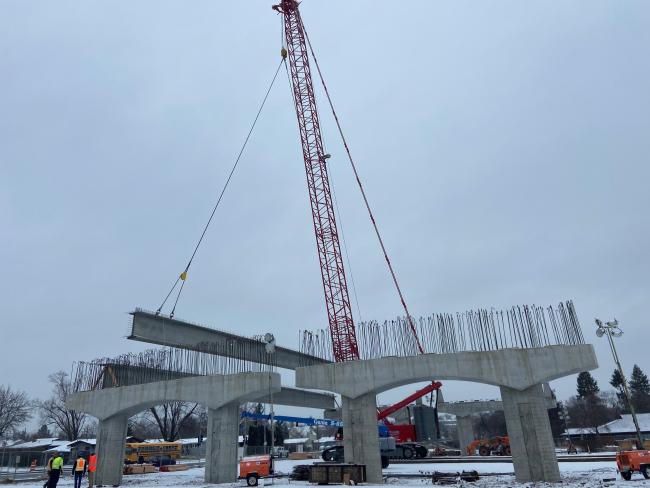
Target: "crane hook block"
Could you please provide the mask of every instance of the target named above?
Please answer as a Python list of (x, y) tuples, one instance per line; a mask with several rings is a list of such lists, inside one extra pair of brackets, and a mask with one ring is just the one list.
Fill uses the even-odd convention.
[(180, 279), (184, 281), (186, 280), (187, 276), (187, 272), (185, 271), (183, 271), (180, 276)]
[(286, 48), (282, 47), (281, 52), (282, 59), (286, 59), (288, 53), (287, 52)]

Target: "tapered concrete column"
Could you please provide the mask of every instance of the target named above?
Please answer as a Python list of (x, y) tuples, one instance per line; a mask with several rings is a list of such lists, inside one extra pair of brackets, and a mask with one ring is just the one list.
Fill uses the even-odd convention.
[(371, 392), (353, 399), (342, 395), (342, 409), (344, 429), (344, 439), (345, 461), (366, 465), (367, 482), (372, 483), (382, 483), (382, 472), (378, 433), (376, 395)]
[(99, 485), (118, 486), (122, 480), (124, 460), (125, 441), (127, 430), (128, 415), (115, 415), (99, 421), (97, 440), (97, 468), (95, 476), (95, 484)]
[(473, 425), (471, 416), (456, 416), (457, 431), (459, 442), (459, 446), (461, 451), (461, 455), (466, 455), (467, 453), (466, 449), (469, 444), (474, 440)]
[(238, 476), (238, 441), (239, 403), (234, 402), (216, 409), (208, 408), (208, 415), (205, 476), (205, 481), (209, 483), (231, 483), (236, 481)]
[(546, 400), (541, 384), (537, 384), (523, 390), (518, 390), (503, 386), (500, 387), (506, 423), (510, 442), (515, 473), (517, 480), (521, 482), (540, 481), (556, 482), (561, 480), (547, 409)]

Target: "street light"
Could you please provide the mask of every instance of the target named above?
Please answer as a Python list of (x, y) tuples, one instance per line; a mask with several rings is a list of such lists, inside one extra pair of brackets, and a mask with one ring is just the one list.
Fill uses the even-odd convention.
[(630, 410), (631, 415), (636, 429), (637, 449), (643, 449), (643, 441), (641, 435), (641, 431), (638, 422), (637, 416), (631, 401), (631, 397), (628, 390), (627, 381), (620, 362), (612, 337), (618, 338), (622, 336), (623, 332), (618, 325), (618, 321), (615, 319), (604, 324), (601, 320), (596, 318), (595, 320), (597, 327), (596, 334), (599, 338), (606, 335), (620, 376), (621, 374), (623, 391)]
[(269, 399), (270, 405), (270, 430), (271, 440), (270, 459), (271, 467), (273, 467), (274, 443), (274, 408), (271, 384), (272, 365), (274, 364), (273, 357), (276, 350), (276, 343), (274, 335), (271, 333), (265, 333), (263, 340), (265, 344), (265, 351), (267, 354), (269, 359), (268, 366)]

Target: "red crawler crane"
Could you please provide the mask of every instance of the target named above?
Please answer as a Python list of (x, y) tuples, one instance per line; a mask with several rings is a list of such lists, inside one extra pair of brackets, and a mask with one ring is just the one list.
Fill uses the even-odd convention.
[(359, 353), (335, 216), (326, 163), (328, 155), (324, 153), (316, 102), (309, 62), (304, 28), (296, 0), (282, 0), (274, 9), (283, 14), (285, 35), (288, 52), (294, 99), (301, 139), (318, 253), (335, 361), (340, 362), (359, 359)]
[[(329, 155), (324, 152), (309, 60), (307, 38), (296, 0), (283, 0), (272, 8), (283, 15), (287, 52), (283, 52), (283, 57), (288, 54), (294, 100), (300, 133), (314, 227), (334, 355), (335, 362), (356, 360), (360, 358), (335, 216), (326, 163)], [(442, 385), (436, 381), (382, 412), (378, 412), (378, 419), (388, 424), (387, 416), (427, 393), (439, 389)], [(362, 193), (403, 306), (420, 353), (424, 352), (419, 340), (413, 323), (368, 205), (365, 195), (361, 187)]]

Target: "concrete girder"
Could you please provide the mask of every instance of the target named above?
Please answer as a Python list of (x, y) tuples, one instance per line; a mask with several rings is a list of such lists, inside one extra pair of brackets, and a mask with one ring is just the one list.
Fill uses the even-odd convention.
[[(204, 352), (206, 344), (236, 344), (246, 347), (223, 348), (219, 350), (217, 355), (266, 364), (268, 356), (265, 352), (265, 344), (254, 339), (201, 326), (180, 320), (143, 311), (137, 310), (131, 313), (133, 317), (131, 334), (128, 339), (154, 344)], [(287, 348), (276, 346), (274, 356), (274, 362), (277, 367), (294, 370), (300, 366), (332, 363), (330, 361)], [(247, 355), (243, 350), (249, 351)]]
[(296, 370), (296, 385), (301, 388), (310, 388), (336, 392), (352, 399), (371, 392), (378, 393), (406, 384), (443, 379), (477, 382), (523, 390), (533, 385), (547, 382), (565, 376), (598, 368), (593, 345), (585, 344), (566, 346), (550, 346), (526, 349), (510, 349), (476, 352), (462, 352), (447, 354), (426, 354), (409, 357), (392, 357), (301, 367)]
[[(328, 393), (324, 393), (288, 387), (282, 387), (278, 393), (273, 393), (273, 403), (277, 405), (291, 406), (307, 408), (323, 409), (323, 410), (336, 408), (335, 395)], [(270, 403), (270, 398), (267, 391), (266, 395), (250, 401), (254, 401), (264, 403)]]
[(446, 413), (454, 415), (458, 417), (466, 417), (483, 412), (503, 410), (503, 403), (498, 400), (480, 400), (476, 401), (444, 402), (439, 402), (437, 405), (437, 409), (439, 413)]
[[(464, 417), (483, 412), (490, 412), (503, 410), (503, 402), (499, 400), (476, 400), (448, 402), (442, 400), (442, 394), (440, 390), (439, 394), (440, 396), (437, 405), (438, 412), (451, 414), (460, 417)], [(550, 410), (557, 407), (557, 402), (553, 395), (549, 383), (544, 383), (543, 389), (546, 407)]]
[(274, 392), (280, 392), (280, 375), (276, 373), (237, 373), (239, 374), (189, 377), (180, 379), (75, 393), (69, 396), (66, 404), (69, 409), (87, 413), (101, 420), (119, 414), (129, 417), (150, 407), (164, 403), (175, 401), (185, 401), (200, 404), (209, 408), (216, 409), (223, 405), (235, 402), (241, 403), (268, 395), (269, 389)]

